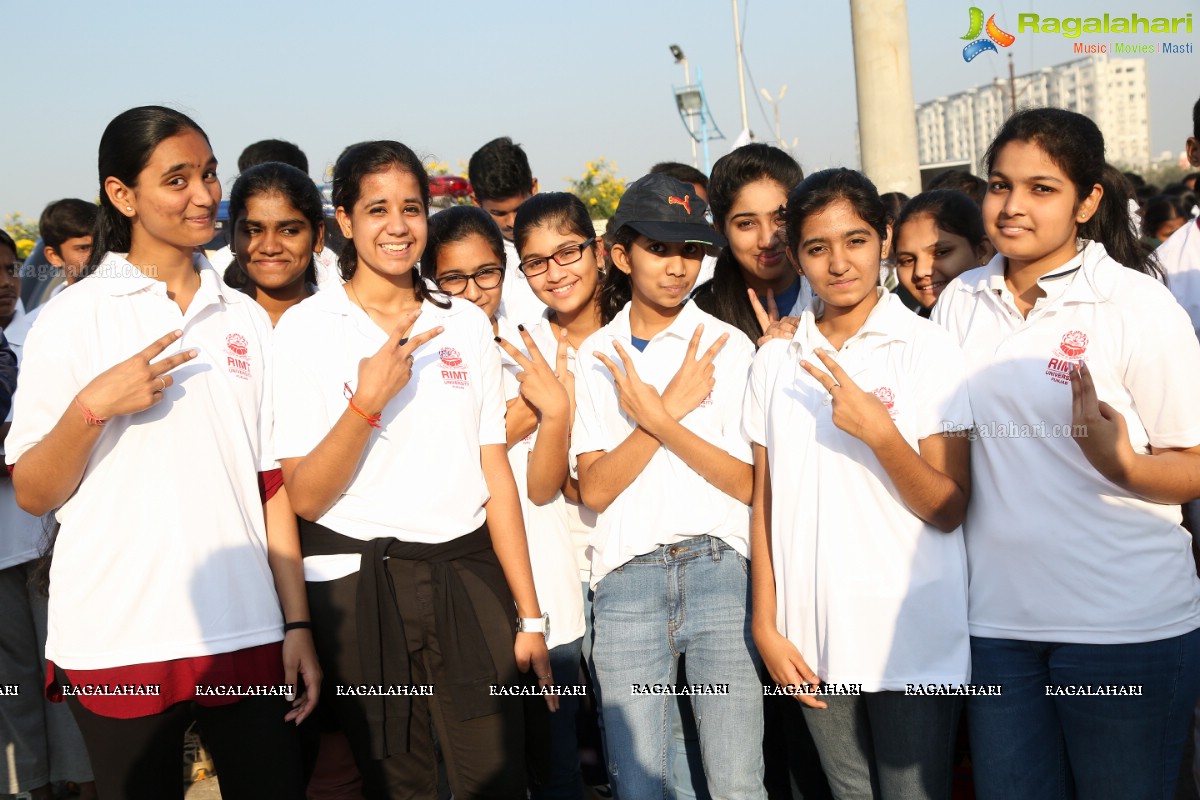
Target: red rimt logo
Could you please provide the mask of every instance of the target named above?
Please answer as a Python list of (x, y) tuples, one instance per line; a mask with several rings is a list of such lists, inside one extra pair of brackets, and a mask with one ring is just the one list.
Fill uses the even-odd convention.
[(691, 216), (690, 201), (690, 195), (686, 195), (681, 199), (675, 196), (669, 196), (668, 201), (668, 205), (681, 205), (687, 214)]
[(894, 394), (890, 388), (886, 387), (878, 387), (873, 393), (884, 405), (890, 412), (893, 408), (895, 399)]
[(1080, 331), (1071, 331), (1063, 335), (1060, 345), (1060, 351), (1069, 358), (1076, 359), (1083, 355), (1086, 350), (1088, 343), (1088, 338), (1086, 334)]
[(442, 363), (449, 367), (456, 367), (462, 364), (462, 357), (456, 349), (449, 347), (443, 347), (439, 352), (439, 356)]
[(227, 336), (227, 346), (230, 351), (236, 355), (241, 356), (247, 355), (248, 351), (248, 340), (243, 336), (236, 333), (232, 333)]

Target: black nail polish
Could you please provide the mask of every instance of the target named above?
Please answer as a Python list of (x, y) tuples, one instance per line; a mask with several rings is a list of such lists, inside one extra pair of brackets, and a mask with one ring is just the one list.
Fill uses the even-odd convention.
[(409, 341), (409, 337), (404, 337), (406, 338), (403, 338), (399, 341), (398, 346), (403, 346)]
[(501, 341), (501, 337), (495, 335), (494, 340), (496, 343), (500, 343)]
[(518, 330), (523, 332), (525, 329), (523, 325), (524, 324), (518, 324)]

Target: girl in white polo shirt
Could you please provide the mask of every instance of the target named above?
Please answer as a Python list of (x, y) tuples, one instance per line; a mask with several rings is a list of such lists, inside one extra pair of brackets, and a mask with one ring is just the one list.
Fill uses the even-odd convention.
[(982, 799), (1077, 797), (1171, 798), (1200, 677), (1200, 585), (1178, 505), (1200, 495), (1200, 420), (1194, 400), (1200, 392), (1200, 348), (1185, 312), (1153, 276), (1130, 223), (1124, 197), (1105, 166), (1103, 137), (1093, 121), (1059, 108), (1016, 113), (1002, 127), (986, 156), (989, 184), (983, 207), (984, 225), (999, 254), (987, 265), (959, 275), (943, 293), (933, 313), (966, 350), (974, 420), (979, 437), (971, 452), (975, 491), (965, 524), (970, 571), (970, 625), (974, 683), (1003, 685), (1003, 696), (972, 698), (967, 706), (977, 793)]
[(705, 222), (705, 205), (689, 184), (653, 173), (629, 185), (611, 223), (610, 265), (603, 299), (619, 313), (580, 347), (572, 452), (577, 456), (582, 500), (600, 514), (592, 540), (592, 582), (595, 589), (593, 658), (602, 698), (609, 771), (616, 793), (623, 798), (659, 797), (672, 792), (669, 707), (678, 657), (685, 653), (709, 794), (716, 798), (763, 798), (761, 685), (749, 633), (748, 582), (748, 506), (751, 486), (750, 447), (741, 432), (741, 399), (754, 346), (744, 334), (686, 302), (706, 247), (725, 241)]
[[(488, 318), (473, 304), (432, 291), (415, 270), (427, 240), (428, 177), (415, 153), (396, 141), (354, 144), (342, 153), (334, 168), (333, 203), (347, 243), (339, 262), (346, 285), (319, 293), (286, 313), (276, 329), (276, 449), (298, 515), (317, 646), (327, 665), (332, 711), (349, 739), (369, 798), (436, 797), (439, 773), (432, 733), (434, 729), (456, 797), (525, 795), (522, 701), (493, 691), (518, 683), (518, 672), (532, 668), (540, 686), (551, 685), (544, 619), (535, 593), (515, 485), (506, 455), (500, 359)], [(433, 686), (433, 695), (404, 695), (388, 688)]]
[[(555, 340), (540, 326), (515, 325), (497, 317), (504, 290), (505, 250), (501, 231), (488, 213), (475, 206), (456, 206), (438, 213), (430, 219), (428, 243), (421, 260), (422, 275), (446, 294), (473, 301), (492, 321), (502, 353), (508, 458), (519, 490), (537, 596), (542, 609), (553, 620), (547, 640), (554, 683), (559, 686), (578, 685), (581, 641), (584, 630), (583, 604), (575, 574), (576, 559), (561, 489), (567, 477), (567, 451), (572, 403), (564, 382), (569, 380), (566, 339)], [(536, 800), (576, 799), (582, 790), (575, 730), (576, 696), (559, 697), (560, 709), (546, 721), (543, 709), (532, 708), (527, 719), (527, 742), (530, 749), (531, 796)], [(532, 415), (533, 430), (524, 422)]]
[(835, 798), (950, 797), (954, 737), (961, 701), (955, 696), (907, 696), (910, 686), (958, 688), (969, 679), (965, 557), (961, 528), (969, 487), (966, 428), (971, 424), (962, 354), (943, 330), (909, 312), (893, 294), (879, 287), (879, 269), (890, 239), (887, 209), (869, 179), (850, 169), (830, 169), (810, 175), (789, 194), (786, 215), (788, 255), (809, 281), (817, 298), (801, 316), (793, 338), (768, 341), (755, 357), (745, 401), (744, 424), (755, 451), (755, 492), (751, 526), (754, 580), (754, 639), (773, 680), (799, 699)]
[[(277, 524), (292, 513), (272, 471), (269, 320), (253, 300), (227, 287), (195, 248), (212, 238), (220, 191), (215, 161), (205, 133), (186, 115), (161, 107), (139, 107), (120, 114), (106, 128), (99, 147), (100, 209), (91, 274), (65, 290), (48, 305), (29, 335), (7, 452), (19, 504), (37, 516), (55, 508), (60, 525), (51, 568), (47, 656), (52, 687), (80, 686), (81, 695), (67, 697), (86, 741), (101, 797), (182, 798), (178, 758), (183, 731), (198, 716), (228, 796), (303, 798), (303, 779), (295, 727), (315, 706), (319, 682), (294, 528)], [(292, 706), (276, 689), (303, 678), (305, 697)], [(268, 696), (238, 698), (247, 691)]]

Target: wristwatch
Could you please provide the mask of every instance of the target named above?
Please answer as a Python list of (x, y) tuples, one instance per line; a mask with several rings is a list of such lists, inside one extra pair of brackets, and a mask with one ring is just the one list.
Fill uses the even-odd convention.
[(548, 639), (550, 628), (550, 619), (548, 613), (544, 613), (541, 617), (527, 618), (517, 618), (517, 631), (521, 633), (541, 633)]

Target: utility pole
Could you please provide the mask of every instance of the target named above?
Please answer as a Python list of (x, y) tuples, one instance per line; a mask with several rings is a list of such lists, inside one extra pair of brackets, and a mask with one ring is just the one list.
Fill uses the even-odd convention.
[(733, 21), (738, 72), (738, 80), (742, 130), (749, 132), (744, 73), (743, 52), (738, 7), (738, 0), (732, 0)]
[[(676, 62), (682, 64), (685, 75), (684, 87), (691, 86), (689, 64), (686, 56), (679, 46), (674, 44), (670, 46), (670, 50)], [(691, 144), (692, 164), (693, 167), (698, 167), (696, 142), (692, 120), (690, 116), (687, 119), (687, 125)]]
[(1015, 83), (1015, 79), (1013, 57), (1011, 51), (1007, 55), (1008, 61), (1009, 85), (1011, 109), (1010, 114), (1015, 114), (1017, 110), (1017, 97)]
[(863, 170), (882, 192), (899, 191), (913, 196), (921, 190), (912, 84), (907, 15), (905, 0), (850, 0), (852, 34), (855, 68), (859, 136)]

